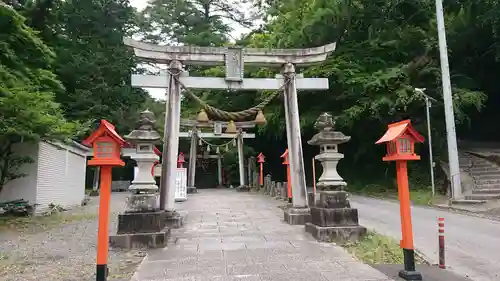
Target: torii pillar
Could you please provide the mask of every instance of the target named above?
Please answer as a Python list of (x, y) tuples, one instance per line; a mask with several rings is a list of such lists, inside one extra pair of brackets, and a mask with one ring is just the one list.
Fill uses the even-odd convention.
[[(180, 84), (189, 89), (258, 90), (279, 90), (285, 84), (285, 102), (287, 130), (287, 138), (290, 156), (291, 179), (294, 190), (292, 208), (285, 210), (285, 220), (291, 224), (304, 224), (309, 214), (300, 129), (297, 90), (328, 90), (328, 78), (305, 78), (295, 73), (295, 67), (304, 67), (322, 63), (336, 48), (335, 43), (315, 48), (301, 49), (281, 49), (265, 50), (249, 48), (229, 47), (162, 46), (139, 42), (129, 38), (124, 38), (124, 44), (133, 48), (136, 56), (140, 59), (156, 63), (169, 64), (170, 72), (175, 75), (182, 73), (178, 78), (180, 83), (168, 75), (132, 75), (132, 86), (154, 88), (168, 88), (169, 94), (167, 105), (169, 109), (167, 124), (169, 132), (165, 138), (170, 147), (164, 154), (163, 159), (169, 162), (163, 165), (171, 171), (162, 171), (166, 176), (162, 181), (161, 191), (163, 200), (160, 207), (170, 211), (174, 211), (174, 170), (176, 163), (177, 155), (180, 106)], [(206, 77), (189, 77), (187, 73), (182, 70), (182, 65), (199, 65), (210, 66), (225, 65), (226, 71), (226, 78)], [(283, 75), (273, 79), (265, 78), (243, 78), (244, 64), (253, 66), (281, 68)]]

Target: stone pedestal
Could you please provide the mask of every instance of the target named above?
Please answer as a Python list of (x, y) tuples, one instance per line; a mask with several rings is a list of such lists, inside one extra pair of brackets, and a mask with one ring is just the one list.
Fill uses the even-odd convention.
[(248, 186), (239, 186), (238, 188), (237, 186), (237, 191), (240, 192), (248, 192), (250, 191), (250, 187)]
[(197, 193), (197, 188), (195, 187), (189, 187), (188, 185), (187, 189), (187, 193), (189, 194), (192, 194)]
[(362, 235), (366, 234), (366, 228), (359, 225), (358, 214), (358, 210), (351, 208), (347, 198), (348, 194), (343, 191), (321, 191), (319, 201), (316, 205), (316, 207), (310, 207), (311, 217), (311, 222), (306, 224), (305, 228), (306, 232), (312, 234), (314, 238), (320, 241), (327, 242), (335, 241), (336, 242), (344, 243), (348, 241), (357, 241)]
[(172, 229), (178, 229), (182, 227), (183, 226), (187, 215), (183, 213), (180, 213), (176, 211), (172, 212), (166, 211), (165, 214), (165, 222), (168, 227)]
[(155, 212), (159, 211), (159, 207), (158, 203), (159, 199), (159, 193), (143, 193), (141, 194), (132, 194), (127, 198), (126, 209), (125, 213), (149, 212)]
[(301, 208), (289, 207), (284, 209), (284, 221), (292, 225), (303, 225), (311, 221), (311, 217), (310, 210), (309, 208)]
[(166, 246), (170, 233), (170, 229), (166, 227), (165, 212), (158, 211), (156, 212), (124, 213), (118, 215), (118, 228), (117, 235), (110, 236), (109, 241), (111, 246), (117, 248), (133, 249), (154, 248), (161, 248)]

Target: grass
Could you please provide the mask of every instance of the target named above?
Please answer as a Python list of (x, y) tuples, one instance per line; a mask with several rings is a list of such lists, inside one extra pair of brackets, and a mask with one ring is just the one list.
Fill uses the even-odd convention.
[[(365, 263), (372, 264), (403, 264), (403, 252), (398, 242), (391, 238), (372, 231), (369, 231), (362, 239), (356, 242), (344, 244), (343, 247), (356, 257)], [(422, 259), (416, 256), (416, 263), (418, 264), (425, 263)]]
[(64, 224), (88, 220), (97, 219), (97, 213), (75, 213), (71, 214), (62, 212), (63, 213), (56, 213), (50, 216), (40, 216), (18, 217), (14, 217), (10, 216), (0, 217), (0, 231), (33, 232), (40, 230), (44, 230)]
[[(364, 195), (371, 196), (383, 199), (391, 199), (398, 200), (398, 195), (397, 190), (393, 189), (389, 189), (385, 187), (378, 185), (367, 185), (362, 187), (358, 187), (348, 188), (348, 191), (354, 194)], [(441, 195), (437, 195), (433, 196), (430, 188), (420, 188), (416, 189), (410, 190), (410, 200), (416, 205), (431, 205), (436, 204), (445, 203), (447, 200), (446, 196)]]

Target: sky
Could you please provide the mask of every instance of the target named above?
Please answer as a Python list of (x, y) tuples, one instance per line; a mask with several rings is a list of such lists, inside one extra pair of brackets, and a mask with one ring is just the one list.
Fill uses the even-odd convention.
[[(165, 98), (165, 90), (163, 89), (143, 88), (148, 91), (151, 96), (156, 99), (164, 100)], [(234, 24), (233, 25), (234, 30), (231, 35), (234, 38), (239, 38), (241, 34), (248, 32), (248, 30), (238, 25)], [(130, 2), (132, 6), (140, 10), (144, 9), (147, 5), (148, 0), (131, 0)]]

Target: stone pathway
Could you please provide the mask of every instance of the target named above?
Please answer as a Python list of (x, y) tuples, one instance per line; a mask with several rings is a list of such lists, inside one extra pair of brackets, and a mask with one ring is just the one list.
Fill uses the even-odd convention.
[(319, 243), (305, 233), (303, 226), (291, 226), (283, 223), (283, 211), (277, 207), (282, 202), (258, 194), (240, 193), (233, 190), (202, 190), (197, 194), (190, 196), (189, 200), (179, 205), (179, 210), (189, 212), (185, 227), (172, 233), (173, 243), (167, 248), (150, 252), (140, 266), (132, 279), (134, 281), (200, 281), (204, 280), (223, 281), (235, 280), (256, 281), (280, 280), (295, 281), (305, 280), (312, 281), (385, 281), (391, 280), (385, 275), (369, 266), (357, 261), (341, 247), (326, 243)]

